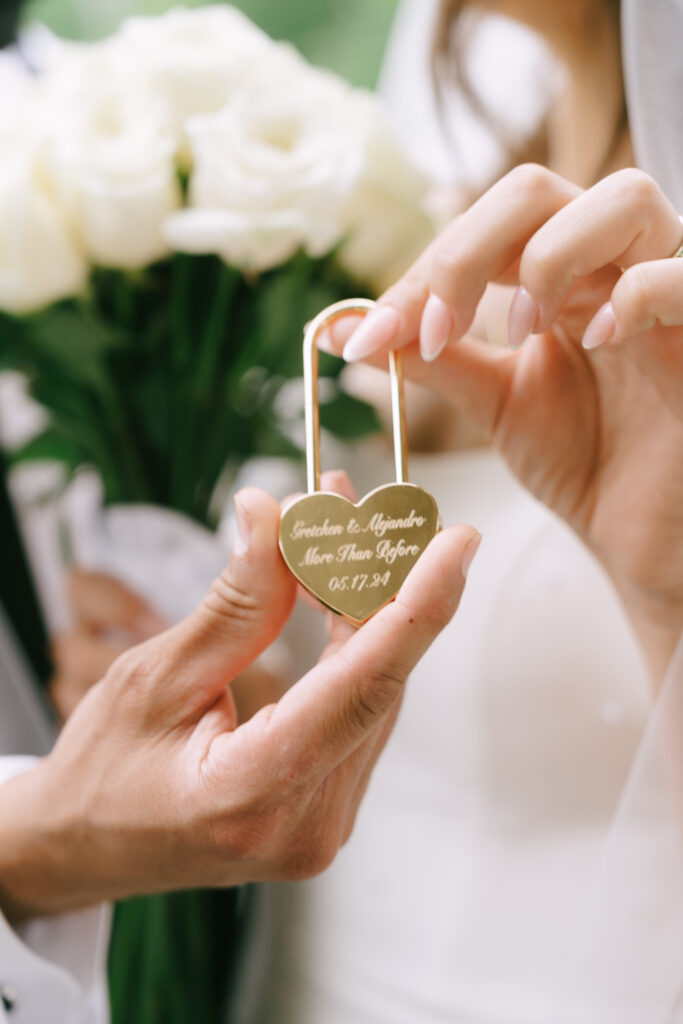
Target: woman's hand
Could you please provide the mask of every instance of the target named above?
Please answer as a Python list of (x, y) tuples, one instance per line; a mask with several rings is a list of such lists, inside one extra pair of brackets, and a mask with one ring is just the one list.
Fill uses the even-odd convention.
[[(607, 567), (629, 609), (657, 675), (661, 675), (683, 626), (683, 260), (671, 258), (681, 244), (682, 222), (654, 181), (636, 169), (615, 173), (584, 193), (540, 166), (529, 165), (510, 172), (442, 234), (355, 331), (343, 352), (349, 358), (367, 358), (387, 349), (407, 345), (406, 366), (411, 375), (446, 394), (489, 435), (525, 486), (574, 527)], [(509, 316), (509, 339), (516, 352), (500, 352), (465, 336), (486, 287), (490, 281), (517, 285)], [(328, 337), (327, 346), (340, 351), (350, 329), (342, 320)]]
[(292, 610), (297, 588), (278, 551), (279, 506), (266, 493), (249, 489), (236, 496), (236, 511), (241, 538), (228, 565), (200, 606), (180, 624), (126, 652), (85, 696), (67, 722), (52, 752), (33, 769), (0, 786), (0, 907), (14, 919), (70, 909), (135, 893), (309, 876), (323, 869), (348, 837), (371, 772), (396, 719), (407, 675), (456, 610), (479, 535), (469, 527), (454, 527), (438, 534), (414, 567), (396, 599), (357, 631), (336, 619), (322, 660), (278, 701), (257, 712), (246, 724), (238, 725), (231, 684), (277, 637)]
[(128, 648), (150, 638), (163, 630), (167, 624), (140, 596), (134, 593), (121, 582), (104, 573), (74, 569), (67, 577), (66, 588), (73, 621), (68, 631), (56, 634), (52, 640), (52, 650), (55, 672), (49, 686), (50, 695), (62, 722), (66, 721), (80, 700), (95, 683), (101, 679), (114, 661)]

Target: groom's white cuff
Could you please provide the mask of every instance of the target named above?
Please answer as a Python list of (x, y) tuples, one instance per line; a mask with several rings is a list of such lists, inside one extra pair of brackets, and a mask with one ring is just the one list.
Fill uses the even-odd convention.
[[(108, 1021), (106, 963), (110, 922), (110, 907), (101, 906), (65, 915), (34, 919), (12, 929), (0, 911), (0, 1023), (15, 1024), (104, 1024)], [(0, 757), (0, 784), (33, 766), (36, 759), (25, 757)]]

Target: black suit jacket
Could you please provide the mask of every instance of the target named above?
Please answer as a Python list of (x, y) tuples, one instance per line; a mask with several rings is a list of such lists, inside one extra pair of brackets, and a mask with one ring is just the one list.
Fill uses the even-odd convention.
[(4, 461), (0, 452), (0, 599), (12, 626), (38, 679), (44, 683), (49, 676), (51, 669), (48, 638), (15, 516), (6, 486)]
[[(43, 682), (47, 679), (51, 668), (48, 643), (44, 622), (37, 600), (25, 553), (6, 485), (5, 463), (0, 451), (0, 600), (30, 663), (33, 667), (38, 678)], [(21, 0), (0, 0), (0, 48), (11, 44), (15, 39)]]

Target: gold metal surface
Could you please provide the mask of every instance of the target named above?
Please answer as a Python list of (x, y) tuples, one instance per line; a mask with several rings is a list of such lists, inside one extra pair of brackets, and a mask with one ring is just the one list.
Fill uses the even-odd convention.
[[(318, 358), (317, 337), (323, 329), (332, 325), (336, 320), (353, 313), (367, 313), (377, 305), (370, 299), (356, 298), (339, 301), (326, 308), (312, 320), (305, 331), (303, 347), (305, 402), (305, 427), (308, 493), (320, 491), (320, 438), (318, 384)], [(402, 358), (400, 351), (390, 351), (389, 357), (396, 480), (400, 482), (408, 482), (408, 466), (405, 421)]]
[(285, 561), (296, 578), (324, 605), (355, 625), (361, 624), (394, 598), (411, 569), (439, 528), (439, 513), (434, 498), (421, 488), (408, 482), (402, 364), (400, 352), (391, 352), (389, 359), (391, 386), (396, 482), (376, 488), (355, 504), (336, 494), (320, 491), (320, 466), (317, 337), (320, 331), (340, 317), (355, 312), (367, 313), (376, 303), (365, 299), (350, 299), (332, 305), (315, 317), (306, 330), (303, 346), (305, 397), (307, 477), (309, 493), (291, 504), (281, 517), (279, 543)]
[(394, 598), (411, 569), (438, 529), (438, 509), (432, 496), (414, 484), (392, 483), (373, 490), (355, 505), (339, 495), (323, 492), (303, 496), (288, 507), (281, 519), (280, 547), (287, 564), (300, 583), (328, 608), (358, 626)]

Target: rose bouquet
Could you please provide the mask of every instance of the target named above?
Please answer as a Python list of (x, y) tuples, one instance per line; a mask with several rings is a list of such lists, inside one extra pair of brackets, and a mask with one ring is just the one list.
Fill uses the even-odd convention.
[[(94, 45), (42, 40), (38, 74), (28, 74), (8, 55), (0, 63), (0, 367), (23, 371), (31, 394), (49, 414), (48, 427), (13, 455), (15, 459), (57, 459), (69, 473), (86, 464), (99, 471), (106, 502), (141, 501), (168, 506), (209, 524), (218, 482), (251, 454), (297, 454), (296, 408), (278, 398), (284, 381), (300, 374), (301, 326), (326, 304), (352, 294), (372, 294), (400, 271), (429, 237), (431, 226), (421, 204), (423, 182), (396, 145), (377, 99), (308, 64), (289, 45), (274, 43), (233, 7), (215, 6), (125, 21), (116, 35)], [(343, 436), (357, 436), (375, 428), (373, 411), (332, 383), (322, 407), (323, 426)], [(336, 377), (336, 361), (326, 360), (321, 374)]]

